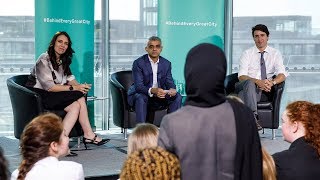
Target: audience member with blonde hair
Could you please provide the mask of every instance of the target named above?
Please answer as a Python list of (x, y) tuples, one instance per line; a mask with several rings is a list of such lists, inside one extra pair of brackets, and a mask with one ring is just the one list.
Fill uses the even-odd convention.
[(159, 147), (154, 148), (148, 148), (141, 150), (136, 151), (130, 154), (125, 162), (120, 174), (120, 179), (123, 180), (180, 180), (180, 164), (178, 158), (173, 154)]
[(156, 147), (159, 133), (158, 127), (155, 126), (155, 125), (148, 123), (139, 123), (141, 124), (137, 124), (137, 125), (129, 136), (128, 141), (128, 155), (137, 150), (143, 149), (145, 148)]
[(265, 148), (262, 147), (262, 151), (263, 165), (263, 180), (276, 180), (276, 174), (275, 163), (271, 155), (267, 152)]
[(21, 136), (20, 142), (22, 161), (18, 169), (12, 173), (11, 180), (50, 180), (84, 180), (84, 175), (82, 165), (71, 161), (60, 161), (57, 159), (64, 156), (69, 153), (69, 139), (63, 127), (61, 118), (54, 114), (48, 113), (39, 116), (33, 119), (25, 128)]
[[(261, 149), (262, 150), (262, 154), (263, 172), (263, 180), (276, 180), (276, 172), (275, 165), (274, 161), (272, 157), (266, 150), (263, 146)], [(231, 100), (237, 101), (241, 103), (244, 103), (241, 98), (240, 98), (236, 95), (228, 95), (227, 98)]]
[(297, 101), (289, 104), (288, 105), (282, 116), (282, 130), (283, 136), (285, 141), (291, 143), (289, 149), (281, 152), (275, 153), (273, 157), (275, 161), (277, 173), (277, 180), (320, 180), (320, 104), (314, 104), (310, 102), (304, 101)]

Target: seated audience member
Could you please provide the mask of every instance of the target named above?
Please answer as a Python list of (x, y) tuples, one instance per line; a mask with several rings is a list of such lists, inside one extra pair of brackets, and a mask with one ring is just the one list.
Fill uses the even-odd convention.
[(156, 147), (157, 145), (158, 138), (159, 132), (158, 128), (155, 125), (147, 123), (140, 123), (142, 124), (138, 124), (133, 130), (128, 139), (128, 155), (137, 150), (139, 150), (147, 148)]
[(136, 113), (136, 120), (141, 123), (146, 121), (147, 112), (148, 106), (154, 108), (152, 109), (157, 109), (164, 106), (168, 106), (168, 113), (174, 112), (181, 107), (182, 99), (181, 95), (176, 91), (176, 87), (173, 80), (171, 70), (171, 62), (161, 56), (162, 47), (161, 38), (152, 35), (149, 39), (145, 48), (147, 54), (143, 55), (133, 62), (132, 73), (134, 82), (132, 86), (128, 89), (128, 104), (134, 108)]
[(129, 155), (122, 168), (120, 175), (120, 180), (146, 180), (144, 179), (153, 180), (180, 180), (180, 166), (178, 158), (174, 155), (159, 147), (154, 148), (148, 148), (134, 152)]
[(262, 151), (263, 165), (263, 180), (276, 180), (276, 174), (275, 163), (271, 155), (267, 152), (265, 148), (262, 147)]
[(8, 165), (7, 161), (4, 156), (3, 150), (0, 146), (0, 180), (7, 180), (8, 178)]
[(281, 152), (275, 153), (273, 156), (276, 165), (277, 177), (278, 180), (320, 180), (320, 104), (313, 104), (309, 102), (305, 101), (297, 101), (289, 104), (288, 105), (282, 116), (282, 130), (283, 136), (285, 141), (291, 143), (289, 149)]
[(185, 106), (175, 112), (164, 116), (160, 127), (159, 134), (158, 145), (177, 155), (181, 164), (181, 178), (185, 180), (216, 179), (231, 180), (235, 179), (250, 180), (262, 180), (262, 156), (260, 140), (252, 111), (245, 105), (236, 101), (226, 99), (224, 87), (227, 65), (224, 53), (219, 47), (211, 44), (204, 43), (196, 46), (191, 49), (187, 55), (184, 72), (186, 83), (186, 90), (187, 96)]
[(39, 116), (33, 119), (25, 128), (21, 136), (20, 142), (22, 161), (18, 169), (12, 173), (11, 180), (56, 180), (84, 180), (84, 175), (82, 165), (71, 161), (59, 161), (58, 158), (65, 156), (70, 151), (68, 146), (69, 142), (69, 138), (63, 128), (62, 122), (61, 118), (54, 114), (48, 113)]

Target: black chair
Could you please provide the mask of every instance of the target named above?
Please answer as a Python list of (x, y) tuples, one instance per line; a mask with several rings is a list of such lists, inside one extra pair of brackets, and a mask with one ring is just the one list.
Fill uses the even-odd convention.
[[(132, 71), (119, 71), (111, 74), (109, 82), (112, 100), (113, 116), (113, 121), (115, 125), (124, 129), (124, 138), (128, 137), (127, 136), (127, 129), (136, 127), (136, 115), (134, 109), (128, 105), (127, 98), (127, 92), (130, 86), (132, 85), (133, 81), (132, 75)], [(163, 116), (167, 114), (167, 107), (164, 107), (160, 109), (148, 109), (147, 118), (147, 122), (152, 123), (159, 127)]]
[[(35, 117), (42, 113), (50, 112), (44, 108), (42, 102), (40, 95), (33, 91), (25, 87), (28, 77), (28, 75), (17, 75), (7, 79), (7, 85), (11, 102), (13, 112), (14, 122), (14, 135), (19, 140), (25, 126)], [(75, 125), (71, 131), (69, 137), (78, 137), (78, 148), (80, 144), (80, 137), (83, 133), (80, 123), (77, 121)], [(63, 110), (56, 111), (49, 111), (54, 113), (63, 118), (67, 113)]]
[[(257, 106), (258, 110), (258, 116), (261, 123), (260, 125), (264, 128), (267, 128), (272, 129), (272, 139), (275, 139), (275, 129), (278, 129), (279, 125), (279, 114), (282, 95), (284, 90), (285, 82), (283, 82), (276, 85), (272, 89), (271, 94), (272, 94), (267, 101), (262, 102), (258, 102)], [(234, 74), (227, 75), (225, 81), (225, 90), (227, 95), (229, 94), (233, 94), (235, 90), (235, 84), (239, 81), (238, 77), (238, 73), (232, 73)]]

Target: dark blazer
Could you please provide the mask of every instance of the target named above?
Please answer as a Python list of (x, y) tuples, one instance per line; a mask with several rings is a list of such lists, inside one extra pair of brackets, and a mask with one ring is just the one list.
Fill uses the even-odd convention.
[[(148, 90), (152, 87), (153, 79), (153, 73), (150, 62), (148, 56), (148, 54), (145, 54), (133, 62), (132, 72), (133, 74), (133, 81), (134, 81), (133, 85), (129, 88), (128, 93), (128, 98), (132, 98), (133, 95), (137, 93), (141, 93), (147, 95), (148, 95)], [(171, 62), (164, 58), (160, 56), (159, 59), (158, 69), (157, 76), (158, 87), (167, 90), (171, 88), (176, 89), (176, 87), (173, 80), (171, 70)]]
[(320, 180), (320, 158), (315, 148), (308, 144), (303, 137), (301, 137), (293, 142), (290, 146), (289, 149), (284, 151), (273, 154), (273, 157), (275, 161), (277, 174), (277, 180)]

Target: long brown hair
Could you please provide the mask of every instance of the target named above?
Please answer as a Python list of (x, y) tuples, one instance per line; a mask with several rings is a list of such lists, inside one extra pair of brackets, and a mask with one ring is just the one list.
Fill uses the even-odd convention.
[(64, 74), (69, 75), (71, 75), (70, 65), (72, 61), (72, 58), (74, 51), (72, 48), (72, 44), (71, 39), (67, 32), (63, 31), (58, 31), (52, 38), (50, 42), (49, 46), (47, 50), (48, 56), (49, 54), (50, 61), (54, 69), (54, 70), (58, 70), (59, 66), (56, 61), (56, 56), (54, 48), (57, 38), (62, 35), (66, 36), (69, 42), (68, 45), (68, 47), (65, 53), (61, 55), (60, 59), (62, 60), (62, 64), (64, 72)]
[(5, 157), (4, 158), (4, 153), (2, 148), (1, 147), (0, 145), (0, 179), (4, 179), (4, 180), (8, 179), (8, 163)]
[(35, 118), (25, 127), (20, 139), (20, 145), (21, 149), (22, 161), (19, 168), (18, 180), (24, 180), (27, 174), (32, 168), (35, 163), (40, 160), (48, 156), (49, 156), (49, 149), (52, 142), (60, 142), (60, 137), (63, 131), (63, 127), (61, 118), (56, 115), (52, 113), (48, 113), (39, 116)]

